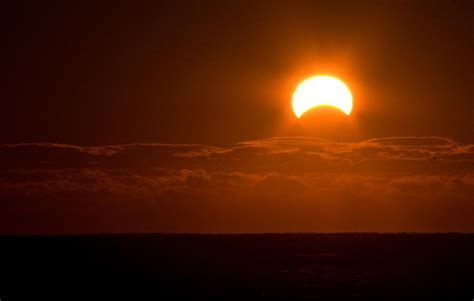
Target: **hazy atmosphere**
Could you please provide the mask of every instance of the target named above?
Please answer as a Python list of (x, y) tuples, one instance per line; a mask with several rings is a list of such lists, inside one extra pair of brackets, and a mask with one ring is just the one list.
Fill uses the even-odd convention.
[[(167, 232), (213, 232), (416, 231), (429, 232), (474, 231), (474, 138), (472, 6), (471, 1), (270, 1), (205, 1), (122, 3), (112, 6), (63, 3), (8, 3), (2, 10), (2, 70), (5, 77), (1, 91), (0, 134), (0, 233)], [(308, 87), (302, 94), (297, 114), (292, 96), (300, 83), (316, 74), (338, 79), (347, 95), (341, 100), (337, 91), (322, 92), (326, 87)]]

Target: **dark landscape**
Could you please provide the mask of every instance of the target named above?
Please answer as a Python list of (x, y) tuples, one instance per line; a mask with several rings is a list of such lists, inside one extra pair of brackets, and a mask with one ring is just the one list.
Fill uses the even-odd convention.
[(318, 299), (383, 297), (387, 299), (397, 299), (401, 296), (423, 297), (428, 299), (471, 300), (474, 295), (474, 234), (387, 234), (353, 233), (349, 234), (240, 234), (230, 235), (152, 234), (79, 235), (71, 236), (4, 236), (0, 238), (0, 264), (1, 268), (0, 297), (2, 301), (32, 298), (38, 300), (60, 298), (65, 300), (79, 298), (85, 300), (113, 297), (124, 297), (134, 299), (167, 299), (175, 297), (229, 299)]

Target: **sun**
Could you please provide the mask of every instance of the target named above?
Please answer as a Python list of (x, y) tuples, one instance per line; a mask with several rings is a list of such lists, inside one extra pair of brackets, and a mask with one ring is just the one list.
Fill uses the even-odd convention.
[(319, 75), (306, 79), (298, 86), (293, 95), (292, 104), (294, 112), (297, 118), (300, 118), (304, 113), (312, 108), (319, 106), (330, 106), (339, 109), (347, 115), (350, 115), (352, 108), (352, 96), (348, 87), (340, 80), (331, 76)]

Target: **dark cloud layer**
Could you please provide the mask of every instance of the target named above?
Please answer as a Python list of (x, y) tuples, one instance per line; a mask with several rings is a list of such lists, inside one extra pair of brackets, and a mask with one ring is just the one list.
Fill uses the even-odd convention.
[(0, 145), (0, 233), (52, 233), (162, 231), (171, 232), (360, 231), (474, 231), (474, 147), (439, 137), (403, 137), (374, 139), (357, 143), (338, 143), (314, 138), (290, 137), (247, 141), (224, 147), (189, 144), (136, 144), (90, 147), (45, 143)]

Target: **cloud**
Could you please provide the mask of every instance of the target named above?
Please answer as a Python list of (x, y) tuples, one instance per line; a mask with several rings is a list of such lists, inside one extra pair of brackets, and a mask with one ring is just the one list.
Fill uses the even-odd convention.
[(403, 137), (374, 139), (357, 143), (340, 143), (315, 138), (285, 137), (247, 141), (224, 147), (217, 147), (193, 144), (137, 144), (91, 147), (46, 143), (0, 145), (0, 233), (148, 232), (153, 231), (178, 232), (353, 231), (474, 231), (474, 223), (471, 218), (474, 211), (474, 146), (457, 143), (449, 139), (437, 137)]

